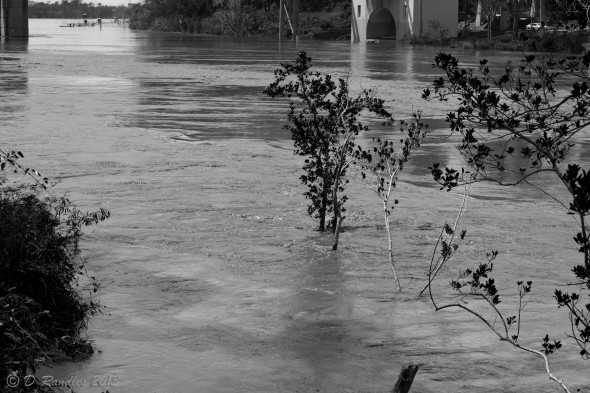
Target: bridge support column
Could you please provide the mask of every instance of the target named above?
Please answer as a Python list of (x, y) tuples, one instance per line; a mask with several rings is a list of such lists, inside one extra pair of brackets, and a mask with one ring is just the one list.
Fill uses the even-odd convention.
[(28, 0), (0, 0), (0, 36), (3, 37), (28, 38), (29, 34), (28, 13)]

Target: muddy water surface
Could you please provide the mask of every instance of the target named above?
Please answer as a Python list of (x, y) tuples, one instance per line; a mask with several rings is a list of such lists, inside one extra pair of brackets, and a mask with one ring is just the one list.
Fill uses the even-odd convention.
[[(385, 253), (386, 239), (376, 198), (356, 182), (349, 187), (348, 213), (339, 252), (328, 252), (329, 237), (314, 231), (315, 223), (306, 217), (306, 205), (298, 179), (301, 160), (292, 154), (289, 136), (280, 131), (287, 108), (284, 103), (267, 99), (261, 94), (279, 63), (293, 60), (300, 49), (306, 50), (320, 69), (339, 75), (350, 74), (355, 88), (373, 88), (401, 119), (420, 107), (434, 129), (444, 127), (444, 106), (420, 101), (420, 92), (436, 75), (430, 65), (436, 51), (384, 44), (363, 46), (340, 42), (278, 42), (137, 32), (106, 22), (102, 28), (59, 28), (60, 21), (32, 20), (29, 43), (3, 42), (0, 54), (0, 132), (4, 147), (24, 151), (28, 163), (59, 182), (52, 192), (68, 194), (82, 209), (109, 208), (113, 218), (87, 231), (83, 247), (91, 270), (103, 284), (99, 296), (107, 314), (95, 319), (88, 333), (101, 351), (89, 360), (75, 364), (61, 363), (39, 373), (61, 381), (74, 376), (79, 382), (76, 392), (181, 392), (387, 392), (403, 364), (417, 363), (421, 365), (412, 392), (558, 392), (546, 379), (541, 361), (501, 344), (475, 320), (460, 312), (434, 313), (428, 299), (414, 297), (425, 282), (425, 274), (441, 224), (453, 219), (461, 196), (442, 192), (429, 181), (427, 168), (433, 160), (456, 162), (455, 152), (439, 131), (433, 134), (398, 186), (400, 204), (394, 222), (397, 262), (405, 292), (396, 293)], [(445, 295), (446, 282), (462, 267), (477, 263), (489, 248), (501, 251), (496, 266), (505, 290), (514, 295), (516, 279), (533, 279), (537, 296), (527, 307), (523, 337), (536, 347), (546, 332), (563, 338), (567, 326), (551, 320), (555, 307), (551, 295), (554, 287), (570, 280), (569, 267), (578, 261), (568, 246), (575, 228), (561, 209), (534, 189), (495, 189), (488, 186), (473, 189), (463, 226), (470, 234), (462, 252), (437, 283), (436, 290)], [(555, 357), (555, 373), (574, 386), (590, 392), (588, 365), (580, 362), (572, 345)], [(508, 54), (460, 53), (471, 64), (483, 54), (501, 64)], [(582, 141), (579, 158), (587, 157), (587, 141)], [(515, 307), (506, 299), (506, 310)]]

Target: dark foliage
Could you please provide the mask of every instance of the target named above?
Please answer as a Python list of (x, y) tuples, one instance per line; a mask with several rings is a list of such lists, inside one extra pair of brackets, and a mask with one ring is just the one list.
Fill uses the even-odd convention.
[(100, 3), (95, 4), (92, 2), (87, 3), (79, 0), (64, 0), (60, 2), (47, 3), (41, 2), (29, 6), (29, 18), (60, 18), (81, 19), (84, 13), (90, 18), (94, 19), (98, 18), (109, 19), (117, 18), (122, 19), (130, 17), (128, 13), (129, 8), (125, 6), (107, 6)]
[[(93, 213), (83, 213), (77, 209), (65, 198), (52, 198), (40, 199), (37, 193), (21, 188), (15, 189), (4, 186), (0, 190), (0, 270), (0, 367), (0, 381), (5, 382), (9, 376), (20, 378), (34, 372), (36, 368), (48, 360), (46, 352), (58, 350), (75, 360), (93, 354), (92, 344), (80, 335), (91, 317), (100, 312), (100, 306), (83, 293), (83, 288), (90, 294), (97, 291), (98, 285), (94, 277), (88, 277), (85, 268), (85, 261), (80, 258), (78, 247), (82, 227), (97, 223), (109, 217), (109, 212), (103, 209)], [(20, 384), (20, 389), (24, 389), (24, 384)], [(79, 281), (84, 276), (84, 282)], [(35, 389), (34, 385), (28, 388)]]
[[(130, 12), (130, 27), (134, 29), (153, 30), (177, 32), (190, 32), (242, 36), (278, 34), (279, 0), (227, 0), (223, 1), (203, 0), (146, 0), (143, 4), (132, 6)], [(316, 19), (316, 23), (310, 26), (308, 18), (301, 21), (301, 31), (306, 37), (317, 38), (327, 31), (338, 30), (341, 36), (341, 29), (327, 29), (334, 24), (340, 25), (350, 20), (350, 5), (345, 1), (328, 0), (324, 1), (311, 1), (301, 0), (300, 5), (300, 12), (307, 12), (333, 11), (338, 5), (342, 11), (342, 15), (329, 18)]]

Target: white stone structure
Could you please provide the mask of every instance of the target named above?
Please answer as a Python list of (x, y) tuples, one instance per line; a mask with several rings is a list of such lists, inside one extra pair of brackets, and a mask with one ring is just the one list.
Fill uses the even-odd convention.
[(400, 41), (422, 34), (426, 34), (429, 30), (432, 22), (436, 21), (448, 29), (450, 37), (456, 37), (458, 32), (458, 0), (353, 0), (353, 10), (351, 30), (351, 41), (356, 42), (362, 42), (375, 39), (393, 39)]

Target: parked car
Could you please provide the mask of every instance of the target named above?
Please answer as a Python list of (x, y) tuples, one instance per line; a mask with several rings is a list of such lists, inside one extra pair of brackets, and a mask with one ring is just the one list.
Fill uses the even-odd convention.
[(534, 22), (534, 23), (527, 24), (525, 28), (527, 29), (525, 30), (532, 30), (537, 31), (541, 29), (542, 28), (542, 24), (538, 22)]

